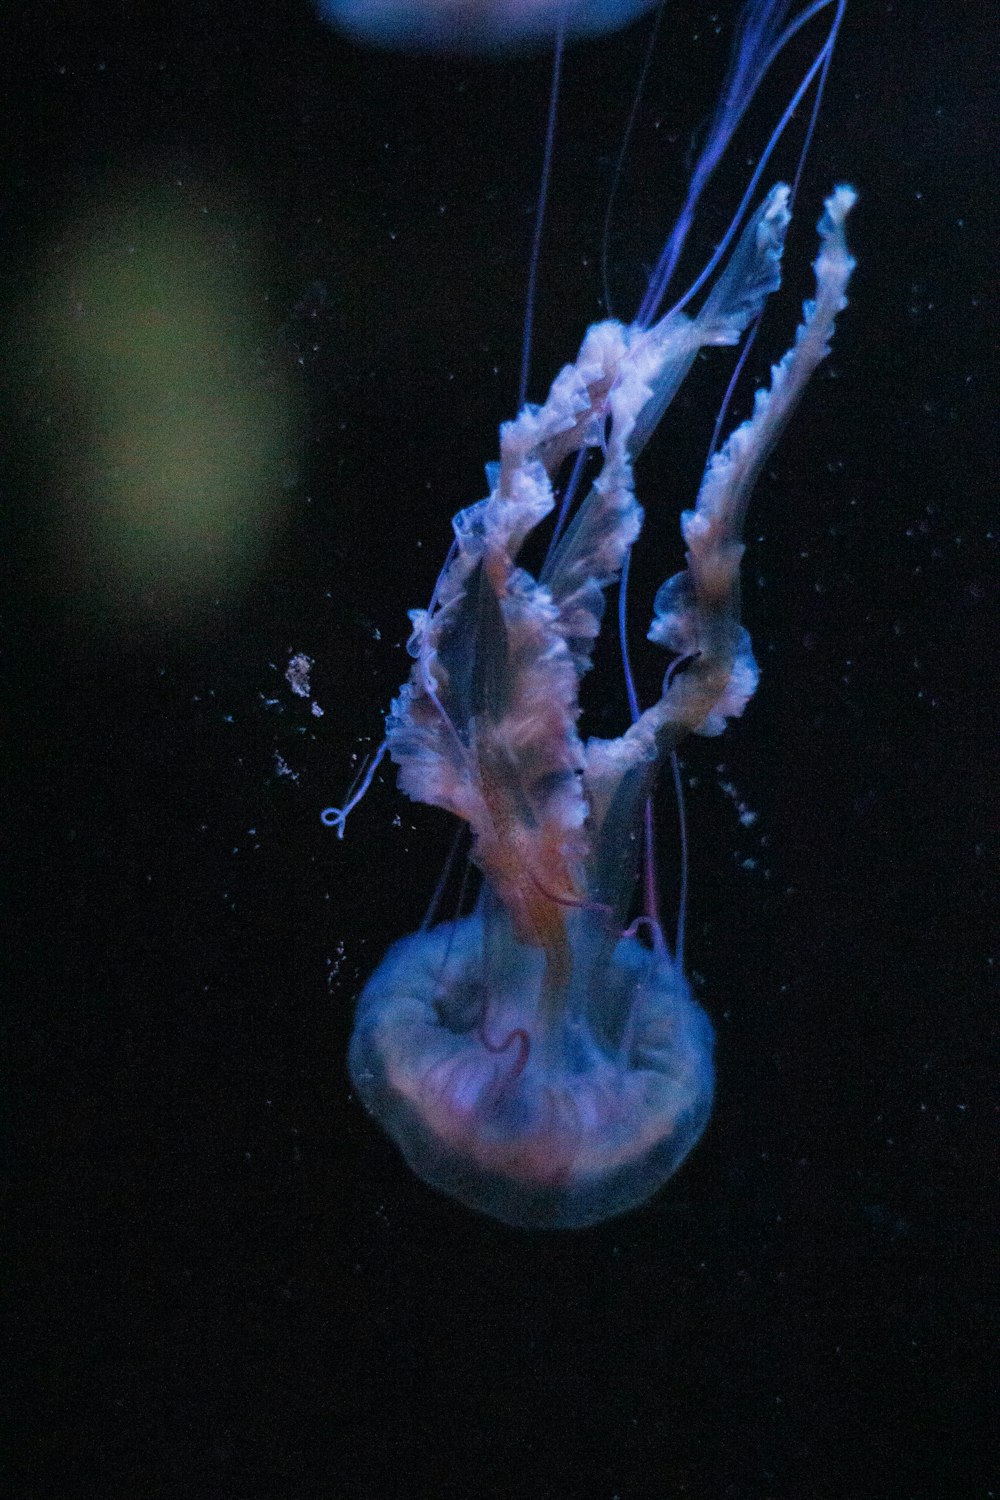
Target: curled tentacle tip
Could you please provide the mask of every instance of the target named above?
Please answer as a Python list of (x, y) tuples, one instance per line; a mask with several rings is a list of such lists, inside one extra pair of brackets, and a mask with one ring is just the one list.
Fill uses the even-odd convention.
[(336, 829), (338, 838), (343, 839), (345, 830), (347, 813), (346, 809), (331, 806), (321, 810), (320, 819), (324, 826)]

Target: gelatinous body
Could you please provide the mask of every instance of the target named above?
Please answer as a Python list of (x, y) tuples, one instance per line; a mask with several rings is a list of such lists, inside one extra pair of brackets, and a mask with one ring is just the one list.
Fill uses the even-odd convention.
[[(446, 809), (467, 824), (483, 885), (472, 913), (402, 940), (390, 950), (361, 995), (350, 1051), (350, 1075), (361, 1098), (424, 1179), (476, 1209), (523, 1227), (579, 1227), (643, 1203), (676, 1170), (703, 1130), (713, 1101), (712, 1032), (684, 979), (682, 953), (670, 953), (657, 917), (650, 808), (659, 770), (687, 734), (716, 735), (747, 705), (759, 677), (739, 605), (744, 522), (753, 485), (829, 344), (853, 266), (843, 234), (854, 191), (836, 188), (820, 221), (815, 298), (748, 418), (711, 454), (693, 507), (680, 517), (687, 565), (659, 588), (647, 637), (673, 655), (656, 703), (640, 704), (621, 640), (632, 723), (614, 740), (580, 736), (580, 691), (603, 621), (606, 591), (619, 583), (622, 622), (629, 557), (643, 525), (632, 468), (701, 350), (738, 344), (777, 287), (793, 193), (779, 184), (750, 212), (771, 152), (810, 88), (817, 89), (807, 145), (846, 0), (746, 0), (736, 31), (730, 67), (680, 211), (633, 324), (605, 321), (588, 329), (576, 359), (557, 375), (542, 406), (527, 406), (500, 430), (499, 458), (486, 466), (488, 495), (454, 516), (454, 538), (428, 608), (411, 612), (413, 668), (387, 718), (385, 740), (355, 796), (323, 817), (340, 831), (387, 751), (407, 796)], [(825, 10), (827, 34), (760, 156), (734, 220), (704, 270), (674, 309), (660, 311), (699, 198), (767, 71), (787, 43)], [(524, 544), (554, 513), (561, 483), (561, 503), (537, 577), (523, 563)]]
[[(828, 345), (852, 267), (842, 229), (854, 192), (837, 188), (821, 220), (815, 296), (768, 389), (708, 464), (694, 508), (681, 516), (687, 566), (658, 590), (649, 638), (677, 655), (658, 698), (615, 740), (580, 738), (578, 691), (603, 620), (605, 590), (618, 579), (644, 519), (634, 491), (633, 464), (702, 347), (735, 344), (779, 284), (790, 191), (778, 185), (758, 209), (696, 317), (676, 310), (649, 326), (604, 322), (589, 329), (576, 361), (557, 375), (546, 401), (501, 427), (499, 462), (487, 466), (489, 495), (454, 517), (454, 541), (428, 609), (411, 612), (413, 669), (388, 717), (386, 742), (406, 794), (451, 811), (469, 825), (484, 887), (474, 914), (405, 939), (390, 950), (361, 996), (350, 1054), (350, 1074), (360, 1096), (423, 1178), (474, 1207), (522, 1227), (573, 1227), (593, 1223), (643, 1202), (672, 1174), (699, 1136), (712, 1106), (712, 1035), (650, 912), (630, 927), (648, 803), (662, 762), (687, 733), (718, 734), (754, 693), (758, 673), (738, 609), (743, 522), (754, 481)], [(554, 510), (553, 479), (580, 449), (591, 449), (597, 473), (535, 578), (517, 561), (525, 540)], [(351, 804), (328, 819), (341, 827)]]

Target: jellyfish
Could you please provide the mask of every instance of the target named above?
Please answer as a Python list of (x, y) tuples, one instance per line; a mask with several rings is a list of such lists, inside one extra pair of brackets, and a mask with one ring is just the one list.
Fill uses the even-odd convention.
[(658, 0), (317, 0), (320, 14), (330, 23), (356, 40), (389, 48), (423, 52), (505, 52), (542, 46), (560, 34), (585, 37), (623, 28)]
[[(649, 1199), (677, 1169), (705, 1129), (713, 1096), (713, 1032), (685, 977), (679, 943), (671, 950), (657, 916), (649, 809), (662, 770), (686, 735), (718, 735), (750, 702), (759, 674), (739, 609), (744, 523), (754, 483), (830, 344), (854, 263), (844, 237), (854, 189), (839, 185), (824, 202), (812, 300), (806, 303), (792, 344), (755, 397), (751, 414), (711, 453), (693, 507), (680, 516), (686, 564), (657, 591), (647, 639), (673, 654), (657, 701), (641, 706), (625, 661), (632, 720), (615, 739), (582, 736), (580, 694), (604, 620), (606, 593), (622, 582), (645, 517), (636, 495), (635, 463), (701, 350), (737, 345), (777, 288), (794, 193), (779, 182), (739, 229), (735, 223), (688, 295), (664, 314), (650, 295), (630, 325), (610, 318), (589, 328), (575, 359), (557, 374), (545, 400), (500, 426), (498, 459), (486, 465), (487, 495), (453, 517), (453, 540), (427, 608), (411, 611), (411, 672), (388, 713), (384, 743), (356, 794), (324, 816), (340, 833), (386, 752), (408, 797), (445, 809), (467, 825), (481, 885), (473, 910), (403, 938), (391, 947), (359, 996), (348, 1067), (357, 1094), (422, 1179), (472, 1208), (521, 1228), (580, 1228), (628, 1211)], [(525, 544), (548, 523), (554, 529), (536, 574), (525, 563)], [(709, 288), (697, 313), (685, 309), (705, 284)]]

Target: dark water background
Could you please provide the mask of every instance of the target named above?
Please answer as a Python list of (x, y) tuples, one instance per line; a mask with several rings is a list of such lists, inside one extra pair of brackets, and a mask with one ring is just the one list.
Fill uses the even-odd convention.
[[(990, 5), (856, 3), (849, 10), (757, 374), (784, 345), (808, 284), (819, 199), (839, 179), (862, 192), (850, 234), (860, 264), (836, 345), (755, 496), (743, 603), (765, 678), (744, 721), (686, 752), (692, 849), (689, 967), (718, 1033), (718, 1106), (703, 1144), (658, 1200), (628, 1218), (577, 1235), (525, 1236), (465, 1212), (415, 1181), (352, 1096), (343, 1065), (354, 996), (388, 942), (418, 924), (451, 839), (447, 818), (377, 786), (340, 844), (319, 825), (405, 672), (405, 608), (427, 602), (455, 509), (479, 496), (498, 421), (512, 414), (548, 62), (435, 62), (363, 53), (323, 29), (304, 3), (8, 7), (0, 232), (6, 281), (4, 678), (13, 1215), (13, 1494), (119, 1497), (537, 1497), (792, 1500), (992, 1495), (987, 1376), (995, 1332), (990, 1038), (996, 907), (996, 518), (988, 253), (996, 224)], [(258, 570), (242, 588), (179, 611), (65, 582), (57, 553), (75, 497), (56, 460), (83, 440), (70, 408), (52, 398), (43, 339), (24, 310), (77, 195), (118, 169), (148, 179), (237, 261), (249, 217), (264, 245), (252, 379), (293, 391), (297, 413)], [(538, 306), (535, 396), (600, 312), (599, 241), (613, 163), (646, 35), (641, 27), (569, 53)], [(680, 0), (669, 9), (613, 224), (611, 289), (627, 315), (680, 196), (683, 164), (720, 81), (732, 13)], [(725, 375), (701, 365), (640, 474), (652, 541), (635, 577), (637, 606), (678, 562), (677, 511), (692, 498)], [(797, 72), (783, 67), (706, 199), (689, 266), (719, 238), (769, 114)], [(609, 657), (589, 682), (590, 729), (608, 734), (624, 712)], [(316, 717), (283, 677), (292, 652), (310, 655)], [(668, 903), (677, 845), (668, 811), (661, 827)]]

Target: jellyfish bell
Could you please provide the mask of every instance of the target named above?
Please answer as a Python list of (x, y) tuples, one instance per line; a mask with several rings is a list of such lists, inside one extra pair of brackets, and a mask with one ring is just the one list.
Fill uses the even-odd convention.
[(572, 978), (556, 1004), (548, 993), (545, 954), (518, 941), (503, 907), (488, 897), (472, 915), (402, 940), (391, 949), (362, 994), (350, 1052), (350, 1073), (360, 1096), (422, 1179), (473, 1208), (521, 1228), (578, 1228), (627, 1211), (645, 1201), (672, 1175), (702, 1133), (712, 1107), (712, 1027), (670, 957), (652, 952), (635, 936), (615, 938), (591, 913), (571, 917)]
[(540, 48), (548, 46), (562, 29), (567, 37), (587, 37), (620, 29), (655, 4), (658, 0), (318, 0), (320, 13), (326, 21), (359, 42), (391, 49), (418, 52), (497, 53)]

